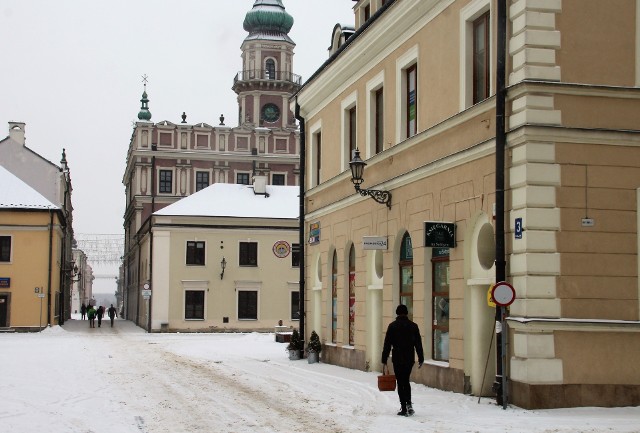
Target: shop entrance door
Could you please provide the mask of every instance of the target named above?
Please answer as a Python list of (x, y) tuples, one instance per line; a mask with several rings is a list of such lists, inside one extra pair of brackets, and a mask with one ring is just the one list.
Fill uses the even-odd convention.
[(9, 294), (0, 294), (0, 328), (4, 328), (9, 327), (8, 319), (9, 303)]

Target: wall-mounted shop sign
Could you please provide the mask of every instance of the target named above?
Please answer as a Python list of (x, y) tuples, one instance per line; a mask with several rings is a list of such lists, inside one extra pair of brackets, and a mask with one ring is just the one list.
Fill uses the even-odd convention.
[(388, 244), (387, 237), (375, 236), (363, 236), (363, 250), (388, 250)]
[(446, 248), (455, 248), (456, 244), (455, 233), (455, 223), (448, 222), (428, 221), (424, 222), (425, 247)]
[(321, 223), (318, 222), (310, 224), (310, 231), (308, 243), (311, 245), (319, 244), (320, 240), (320, 224)]
[(10, 288), (10, 278), (0, 278), (0, 288)]

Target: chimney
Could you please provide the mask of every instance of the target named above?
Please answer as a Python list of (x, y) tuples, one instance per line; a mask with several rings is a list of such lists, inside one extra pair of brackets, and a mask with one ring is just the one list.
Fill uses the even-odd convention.
[(267, 196), (268, 198), (268, 195), (266, 191), (267, 177), (264, 175), (256, 175), (253, 177), (254, 185), (254, 194), (258, 194)]
[(22, 145), (25, 145), (25, 122), (17, 122), (9, 121), (9, 138), (17, 142)]

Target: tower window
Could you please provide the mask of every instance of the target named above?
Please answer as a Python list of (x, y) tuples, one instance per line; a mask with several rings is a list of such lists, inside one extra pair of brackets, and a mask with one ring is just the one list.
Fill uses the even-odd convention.
[(267, 59), (265, 63), (265, 78), (269, 80), (275, 80), (276, 78), (276, 70), (275, 61), (272, 59)]

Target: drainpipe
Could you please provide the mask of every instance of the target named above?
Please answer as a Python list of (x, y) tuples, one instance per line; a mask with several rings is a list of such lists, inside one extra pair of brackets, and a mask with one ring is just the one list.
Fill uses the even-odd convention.
[(47, 288), (47, 322), (51, 327), (51, 292), (52, 274), (53, 268), (52, 264), (53, 248), (53, 210), (49, 210), (50, 217), (49, 230), (49, 250), (48, 254), (49, 256), (48, 265)]
[(305, 209), (305, 173), (306, 153), (305, 149), (306, 145), (305, 120), (300, 114), (300, 108), (296, 98), (295, 111), (295, 118), (299, 121), (300, 127), (300, 170), (299, 183), (300, 187), (299, 198), (299, 258), (299, 317), (299, 331), (304, 345), (305, 337), (305, 320), (306, 318), (305, 309), (305, 240), (304, 231), (305, 227), (304, 223)]
[[(152, 157), (152, 205), (151, 214), (149, 217), (149, 231), (150, 241), (149, 248), (150, 246), (149, 257), (149, 282), (153, 291), (153, 221), (153, 214), (155, 211), (155, 173), (156, 169), (155, 164), (155, 153)], [(151, 298), (145, 302), (149, 303), (147, 322), (148, 320), (147, 330), (150, 334), (151, 330), (152, 302)], [(157, 145), (152, 144), (152, 150), (154, 153), (157, 149)]]
[[(505, 209), (504, 195), (505, 183), (504, 175), (505, 165), (506, 130), (505, 131), (506, 93), (506, 24), (507, 14), (506, 0), (497, 0), (497, 38), (496, 99), (496, 171), (495, 178), (496, 200), (495, 222), (496, 238), (495, 252), (496, 282), (505, 281), (506, 277), (504, 213)], [(496, 306), (496, 327), (500, 326), (500, 332), (496, 341), (496, 375), (493, 389), (496, 394), (496, 403), (506, 409), (507, 401), (506, 376), (505, 372), (506, 362), (503, 356), (503, 348), (506, 348), (506, 328), (504, 318), (505, 307)]]

